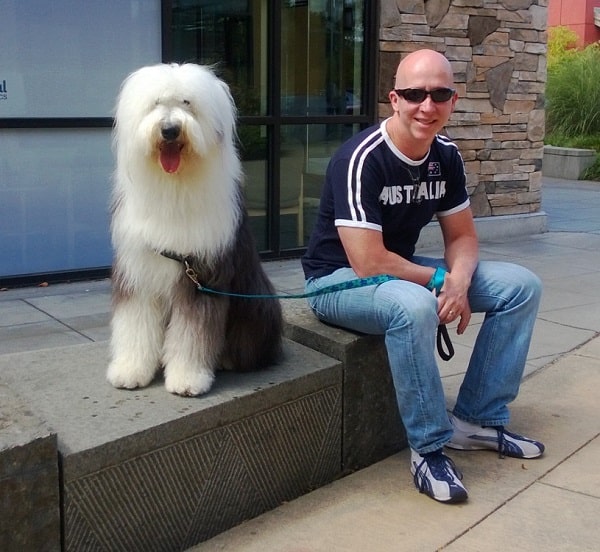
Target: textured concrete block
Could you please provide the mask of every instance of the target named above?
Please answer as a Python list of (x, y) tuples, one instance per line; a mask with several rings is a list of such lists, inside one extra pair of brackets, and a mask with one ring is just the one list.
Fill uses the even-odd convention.
[(592, 165), (593, 165), (597, 155), (595, 151), (590, 149), (568, 148), (546, 145), (544, 147), (542, 172), (545, 176), (573, 180), (578, 180), (584, 171)]
[(353, 471), (372, 464), (404, 448), (407, 444), (405, 432), (398, 412), (396, 399), (384, 344), (383, 336), (366, 336), (319, 322), (304, 301), (289, 301), (283, 303), (287, 337), (304, 345), (341, 361), (343, 365), (343, 419), (342, 442), (344, 472)]
[(341, 363), (295, 343), (285, 341), (285, 360), (268, 370), (248, 374), (218, 373), (215, 386), (208, 395), (192, 399), (170, 395), (159, 380), (145, 389), (133, 391), (117, 390), (104, 381), (108, 353), (106, 344), (94, 344), (0, 357), (0, 372), (7, 383), (19, 391), (29, 389), (30, 408), (56, 430), (62, 462), (65, 550), (181, 550), (335, 479), (341, 474)]
[(11, 389), (0, 383), (0, 550), (8, 552), (29, 550), (42, 551), (60, 551), (60, 528), (58, 458), (56, 435), (37, 417), (24, 404)]

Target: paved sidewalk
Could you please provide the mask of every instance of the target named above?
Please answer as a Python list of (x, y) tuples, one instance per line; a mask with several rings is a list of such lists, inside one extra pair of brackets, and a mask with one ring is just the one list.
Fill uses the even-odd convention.
[[(600, 469), (600, 404), (596, 396), (600, 380), (600, 183), (574, 182), (544, 178), (542, 209), (548, 214), (548, 233), (483, 244), (481, 258), (512, 260), (533, 269), (544, 281), (544, 293), (520, 396), (513, 406), (513, 429), (544, 441), (548, 452), (538, 460), (499, 459), (493, 452), (449, 453), (463, 472), (470, 499), (463, 505), (442, 505), (416, 492), (408, 467), (408, 451), (404, 451), (237, 527), (193, 549), (197, 552), (221, 550), (275, 552), (378, 552), (452, 550), (472, 551), (517, 550), (600, 550)], [(108, 340), (110, 307), (110, 281), (97, 281), (15, 289), (0, 292), (0, 355)], [(451, 362), (440, 364), (449, 402), (455, 397), (480, 319), (475, 318), (470, 329), (460, 338), (451, 332), (457, 353)], [(266, 263), (265, 267), (279, 290), (291, 292), (303, 289), (299, 260)]]
[[(503, 243), (485, 244), (482, 248), (482, 258), (511, 259), (530, 267), (544, 279), (545, 291), (520, 396), (512, 408), (513, 428), (541, 439), (548, 446), (545, 456), (536, 460), (499, 459), (494, 452), (449, 452), (464, 473), (464, 480), (471, 496), (463, 505), (442, 505), (416, 492), (408, 469), (409, 451), (405, 451), (278, 508), (193, 548), (193, 552), (233, 551), (246, 552), (382, 552), (447, 550), (452, 551), (579, 551), (600, 549), (600, 469), (600, 408), (597, 396), (600, 382), (600, 185), (545, 179), (543, 208), (548, 214), (549, 233)], [(455, 397), (475, 334), (474, 327), (462, 338), (454, 338), (458, 354), (450, 363), (441, 365), (448, 397)]]

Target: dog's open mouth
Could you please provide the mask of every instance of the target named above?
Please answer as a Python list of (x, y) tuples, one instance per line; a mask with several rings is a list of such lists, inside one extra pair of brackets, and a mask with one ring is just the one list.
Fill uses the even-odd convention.
[(169, 173), (173, 173), (177, 171), (180, 164), (181, 156), (181, 151), (184, 145), (175, 141), (166, 141), (161, 143), (160, 148), (160, 162), (165, 172)]

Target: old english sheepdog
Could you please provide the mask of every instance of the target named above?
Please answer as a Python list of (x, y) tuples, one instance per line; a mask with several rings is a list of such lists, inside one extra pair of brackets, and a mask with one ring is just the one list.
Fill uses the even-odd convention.
[(243, 202), (241, 165), (235, 143), (236, 109), (228, 87), (210, 68), (194, 64), (162, 64), (141, 68), (127, 77), (122, 86), (117, 103), (113, 138), (117, 161), (112, 201), (113, 279), (113, 311), (111, 323), (111, 359), (107, 372), (107, 380), (116, 387), (129, 389), (147, 386), (163, 367), (166, 390), (179, 395), (193, 396), (208, 392), (214, 382), (215, 369), (252, 370), (276, 362), (281, 348), (282, 316), (280, 304), (276, 299), (214, 295), (199, 291), (194, 279), (207, 288), (242, 295), (269, 295), (275, 292), (261, 265)]

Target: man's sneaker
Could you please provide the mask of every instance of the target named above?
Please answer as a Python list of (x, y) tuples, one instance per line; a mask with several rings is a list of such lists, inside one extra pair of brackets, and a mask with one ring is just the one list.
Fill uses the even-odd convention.
[(455, 503), (467, 500), (468, 496), (466, 489), (461, 482), (462, 476), (450, 458), (444, 455), (441, 450), (422, 455), (411, 449), (411, 470), (415, 485), (420, 492), (425, 494), (438, 501), (448, 503)]
[(455, 430), (451, 440), (445, 445), (449, 448), (461, 450), (494, 450), (499, 452), (500, 457), (506, 456), (527, 459), (535, 458), (541, 456), (546, 448), (539, 442), (508, 431), (503, 426), (483, 427), (463, 421), (451, 415), (450, 420)]

